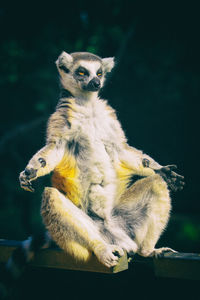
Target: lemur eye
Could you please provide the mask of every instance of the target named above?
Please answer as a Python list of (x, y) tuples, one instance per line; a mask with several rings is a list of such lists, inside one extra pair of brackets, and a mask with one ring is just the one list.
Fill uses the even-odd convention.
[(88, 70), (82, 67), (79, 67), (76, 71), (76, 73), (77, 75), (82, 77), (85, 76), (89, 76), (89, 74)]
[(96, 74), (97, 74), (98, 77), (102, 77), (102, 71), (103, 70), (99, 69)]

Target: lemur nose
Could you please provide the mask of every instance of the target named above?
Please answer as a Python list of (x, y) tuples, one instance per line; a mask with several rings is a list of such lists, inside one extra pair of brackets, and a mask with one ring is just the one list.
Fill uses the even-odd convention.
[(100, 89), (101, 83), (99, 78), (95, 77), (88, 83), (87, 88), (87, 90), (90, 91), (98, 91)]
[(99, 78), (94, 78), (91, 80), (91, 84), (96, 88), (99, 88), (100, 86), (100, 82)]

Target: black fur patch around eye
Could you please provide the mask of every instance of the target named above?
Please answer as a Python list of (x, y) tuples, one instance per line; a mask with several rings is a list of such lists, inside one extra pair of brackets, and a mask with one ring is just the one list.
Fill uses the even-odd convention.
[(102, 74), (100, 76), (104, 75), (103, 74), (102, 68), (101, 68), (97, 71), (98, 72), (96, 73), (98, 77), (98, 74)]
[(75, 74), (78, 76), (80, 76), (79, 73), (80, 72), (85, 74), (82, 76), (89, 76), (89, 71), (85, 68), (81, 66), (80, 66), (76, 69)]

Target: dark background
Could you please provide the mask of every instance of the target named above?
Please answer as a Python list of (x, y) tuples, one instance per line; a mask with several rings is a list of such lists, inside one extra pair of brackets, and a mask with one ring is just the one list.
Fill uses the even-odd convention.
[(1, 123), (0, 134), (1, 186), (0, 209), (0, 238), (24, 239), (42, 226), (40, 215), (40, 207), (42, 188), (50, 181), (48, 177), (37, 181), (35, 194), (22, 191), (18, 182), (19, 173), (24, 169), (28, 161), (37, 150), (44, 145), (46, 122), (49, 115), (53, 112), (59, 96), (57, 73), (54, 62), (63, 50), (68, 52), (81, 51), (89, 51), (104, 57), (115, 56), (117, 65), (104, 91), (103, 95), (116, 110), (131, 145), (142, 150), (164, 165), (174, 163), (178, 165), (179, 173), (185, 176), (186, 185), (183, 191), (172, 195), (173, 208), (169, 225), (159, 243), (184, 252), (200, 252), (200, 242), (199, 157), (198, 149), (199, 137), (199, 123), (200, 47), (199, 35), (200, 27), (199, 7), (196, 2), (172, 1), (141, 1), (109, 0), (87, 1), (66, 1), (62, 3), (57, 2), (53, 4), (44, 2), (37, 4), (33, 1), (22, 3), (17, 1), (0, 3), (0, 66), (1, 70), (0, 77), (1, 100), (0, 119)]

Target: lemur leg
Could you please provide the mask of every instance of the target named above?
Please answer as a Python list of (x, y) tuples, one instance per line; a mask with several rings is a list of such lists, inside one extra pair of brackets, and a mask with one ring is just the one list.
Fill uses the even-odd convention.
[(48, 186), (44, 191), (41, 212), (45, 225), (51, 236), (60, 247), (80, 260), (87, 260), (93, 251), (100, 262), (109, 267), (116, 265), (120, 256), (124, 255), (122, 248), (116, 245), (111, 245), (105, 242), (102, 236), (100, 235), (99, 230), (95, 222), (80, 209), (73, 204), (72, 202), (56, 189)]
[[(103, 233), (105, 238), (110, 242), (115, 243), (124, 249), (128, 253), (132, 252), (136, 252), (137, 248), (136, 244), (126, 233), (112, 217), (112, 211), (115, 194), (115, 184), (109, 184), (102, 187), (101, 185), (93, 184), (90, 188), (89, 198), (90, 202), (90, 212), (94, 213), (104, 221), (101, 225), (101, 230)], [(106, 232), (108, 235), (107, 237)]]
[(143, 256), (149, 256), (158, 255), (165, 251), (174, 251), (169, 248), (165, 248), (155, 249), (155, 246), (158, 240), (168, 221), (171, 207), (171, 203), (169, 193), (166, 182), (160, 176), (156, 174), (139, 180), (130, 187), (122, 196), (120, 200), (120, 203), (116, 209), (116, 211), (124, 213), (125, 218), (130, 230), (130, 235), (134, 236), (134, 240), (138, 246), (138, 253)]

